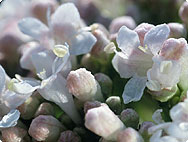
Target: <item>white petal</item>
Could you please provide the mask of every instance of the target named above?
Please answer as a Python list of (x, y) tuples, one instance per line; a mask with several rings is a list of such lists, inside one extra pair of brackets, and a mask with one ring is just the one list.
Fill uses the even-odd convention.
[(8, 108), (13, 109), (17, 108), (19, 106), (25, 102), (32, 94), (33, 93), (25, 94), (19, 94), (12, 91), (7, 90), (7, 91), (4, 92), (2, 98), (1, 96), (2, 101)]
[[(43, 51), (32, 55), (31, 59), (33, 64), (35, 68), (37, 73), (41, 79), (45, 79), (50, 76), (51, 76), (52, 72), (52, 65), (54, 61), (55, 57), (55, 56), (52, 52), (45, 50), (47, 51)], [(42, 75), (43, 74), (45, 75)]]
[(41, 88), (37, 90), (41, 95), (42, 96), (47, 100), (51, 101), (55, 103), (59, 106), (61, 107), (61, 109), (67, 113), (75, 123), (80, 123), (80, 118), (78, 112), (76, 111), (76, 107), (74, 105), (73, 98), (71, 94), (69, 93), (67, 88), (66, 87), (66, 80), (59, 74), (55, 75), (54, 75), (47, 79), (42, 81)]
[(5, 128), (14, 127), (17, 123), (18, 120), (20, 116), (20, 112), (18, 110), (14, 109), (15, 110), (11, 110), (8, 114), (4, 116), (0, 122), (0, 128)]
[(67, 23), (73, 24), (78, 27), (80, 25), (78, 25), (80, 22), (80, 17), (79, 13), (77, 9), (73, 3), (65, 3), (67, 4), (63, 4), (57, 8), (57, 9), (54, 13), (51, 18), (51, 22), (52, 26), (59, 25)]
[(5, 71), (1, 65), (0, 66), (0, 95), (5, 87), (6, 83), (6, 75)]
[(145, 77), (141, 77), (135, 76), (129, 80), (125, 86), (124, 91), (122, 96), (125, 104), (127, 104), (133, 101), (135, 102), (140, 100), (143, 94), (143, 92), (146, 86), (147, 78)]
[(96, 38), (89, 32), (82, 32), (74, 36), (71, 40), (69, 44), (70, 44), (70, 54), (73, 55), (78, 55), (85, 54), (91, 51), (92, 48), (96, 42)]
[(23, 54), (20, 60), (20, 64), (22, 68), (30, 70), (34, 70), (34, 67), (32, 63), (31, 58), (32, 54), (34, 54), (38, 52), (42, 51), (42, 49), (39, 45), (38, 43), (32, 42), (27, 44), (23, 46), (22, 45), (23, 50), (22, 53), (23, 51), (22, 55)]
[(129, 53), (133, 51), (132, 50), (138, 49), (138, 48), (140, 44), (140, 43), (138, 35), (135, 31), (129, 29), (125, 26), (122, 26), (119, 31), (118, 33), (117, 42), (119, 48), (126, 54), (131, 54)]
[(44, 38), (42, 36), (46, 35), (49, 31), (48, 27), (40, 21), (38, 19), (29, 17), (30, 18), (25, 18), (20, 21), (19, 20), (18, 26), (21, 31), (25, 34), (30, 36), (37, 40), (41, 40), (39, 39)]
[(147, 70), (152, 67), (152, 56), (151, 56), (147, 54), (137, 54), (137, 56), (131, 57), (133, 56), (128, 57), (122, 52), (116, 52), (116, 54), (113, 59), (112, 62), (113, 66), (123, 79), (124, 78), (129, 78), (135, 74), (138, 74), (140, 76), (146, 76)]
[(158, 52), (162, 47), (163, 42), (168, 38), (170, 31), (169, 27), (167, 26), (169, 25), (164, 24), (160, 24), (162, 25), (159, 25), (153, 28), (148, 32), (146, 34), (144, 40), (144, 45), (146, 45), (154, 55), (158, 54)]

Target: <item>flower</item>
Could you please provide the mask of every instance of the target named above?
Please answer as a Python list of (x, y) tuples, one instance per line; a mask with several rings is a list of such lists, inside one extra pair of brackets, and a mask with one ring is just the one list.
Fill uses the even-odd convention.
[(123, 95), (124, 103), (126, 104), (132, 101), (139, 101), (143, 93), (143, 91), (146, 85), (147, 77), (146, 79), (147, 72), (152, 66), (153, 62), (152, 61), (152, 57), (156, 55), (158, 55), (158, 53), (162, 47), (163, 43), (167, 38), (169, 35), (169, 31), (170, 33), (169, 27), (165, 24), (160, 25), (153, 27), (155, 26), (148, 24), (144, 23), (135, 28), (135, 31), (131, 30), (124, 26), (119, 30), (117, 40), (118, 47), (122, 50), (119, 52), (115, 50), (115, 55), (112, 61), (113, 66), (123, 79), (124, 78), (128, 78), (133, 77), (133, 78), (129, 80), (124, 89)]

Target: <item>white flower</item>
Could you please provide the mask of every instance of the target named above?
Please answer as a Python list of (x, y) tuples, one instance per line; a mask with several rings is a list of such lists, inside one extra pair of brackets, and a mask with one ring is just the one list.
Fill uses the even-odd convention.
[[(146, 74), (149, 68), (151, 68), (153, 63), (152, 61), (152, 57), (156, 55), (158, 55), (159, 50), (162, 48), (163, 43), (167, 38), (169, 35), (169, 31), (170, 33), (169, 27), (165, 24), (159, 25), (155, 27), (151, 25), (147, 24), (142, 24), (144, 25), (140, 25), (140, 29), (139, 31), (139, 27), (134, 30), (136, 31), (133, 31), (124, 26), (120, 29), (118, 34), (117, 41), (118, 46), (121, 50), (121, 52), (114, 51), (117, 52), (112, 61), (112, 63), (117, 72), (119, 73), (121, 77), (125, 78), (129, 78), (133, 76), (126, 85), (123, 93), (124, 103), (128, 103), (132, 101), (138, 101), (141, 97), (143, 93), (144, 87), (145, 89), (147, 79), (146, 78)], [(127, 96), (132, 97), (131, 98), (127, 100), (126, 98)], [(137, 85), (134, 84), (138, 81)], [(130, 88), (131, 90), (131, 96), (130, 95)]]

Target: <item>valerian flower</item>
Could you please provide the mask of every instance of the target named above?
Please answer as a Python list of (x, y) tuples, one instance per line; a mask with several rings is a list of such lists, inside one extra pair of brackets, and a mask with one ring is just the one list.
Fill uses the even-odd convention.
[(162, 122), (157, 125), (155, 125), (149, 128), (148, 131), (152, 135), (150, 139), (150, 142), (161, 142), (165, 141), (180, 142), (184, 142), (188, 140), (188, 134), (187, 136), (188, 130), (188, 109), (187, 111), (188, 102), (186, 98), (184, 102), (181, 102), (176, 105), (170, 110), (170, 114), (172, 121), (173, 122)]
[(162, 48), (163, 43), (167, 38), (169, 35), (169, 31), (170, 33), (169, 27), (165, 24), (155, 26), (148, 24), (144, 23), (140, 25), (133, 31), (124, 26), (120, 29), (118, 34), (117, 41), (118, 46), (121, 51), (119, 52), (115, 50), (115, 55), (112, 61), (112, 63), (117, 72), (119, 73), (122, 78), (127, 78), (134, 77), (129, 80), (124, 89), (123, 95), (124, 103), (126, 104), (132, 101), (136, 101), (140, 100), (141, 97), (146, 86), (147, 77), (146, 79), (146, 77), (148, 69), (152, 68), (153, 60), (152, 62), (152, 57), (158, 55), (159, 50)]

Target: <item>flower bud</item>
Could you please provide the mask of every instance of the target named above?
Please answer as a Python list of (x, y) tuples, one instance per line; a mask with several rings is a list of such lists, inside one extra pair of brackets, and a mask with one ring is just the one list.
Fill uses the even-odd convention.
[(117, 135), (120, 131), (124, 129), (125, 126), (124, 125), (121, 121), (109, 108), (106, 104), (101, 104), (101, 106), (96, 108), (90, 109), (87, 112), (85, 116), (85, 124), (86, 128), (87, 128), (96, 134), (103, 137), (104, 139), (108, 140), (112, 140), (116, 141), (117, 139)]
[(146, 121), (142, 123), (140, 127), (139, 132), (141, 134), (145, 141), (147, 141), (150, 137), (151, 136), (148, 132), (148, 129), (153, 126), (154, 126), (154, 123), (149, 121)]
[(81, 68), (75, 71), (71, 71), (68, 76), (67, 79), (67, 87), (70, 93), (71, 93), (77, 98), (82, 101), (95, 100), (103, 100), (103, 97), (101, 93), (100, 87), (98, 83), (95, 79), (93, 75), (88, 71), (84, 68)]
[(139, 25), (134, 29), (135, 33), (136, 31), (138, 35), (140, 40), (141, 46), (145, 45), (144, 44), (143, 41), (144, 43), (144, 38), (146, 33), (153, 28), (154, 28), (154, 25), (146, 23), (143, 23)]
[(51, 13), (53, 13), (57, 5), (57, 2), (54, 0), (44, 0), (46, 1), (40, 0), (35, 0), (31, 2), (31, 11), (32, 15), (38, 19), (40, 19), (42, 22), (47, 24), (47, 20), (46, 16), (48, 8), (50, 8)]
[(188, 25), (188, 15), (187, 17), (188, 13), (188, 3), (186, 0), (181, 6), (179, 10), (179, 15), (182, 21), (187, 25)]
[(81, 138), (75, 133), (72, 131), (68, 130), (63, 132), (62, 132), (59, 139), (58, 138), (58, 142), (81, 142)]
[(97, 57), (99, 56), (100, 57), (105, 58), (106, 56), (105, 51), (104, 53), (104, 49), (109, 42), (110, 44), (110, 41), (106, 35), (105, 34), (105, 33), (98, 29), (96, 30), (95, 30), (92, 32), (95, 37), (96, 37), (97, 41), (93, 47), (91, 51), (91, 55), (93, 55)]
[(135, 20), (131, 17), (129, 16), (121, 16), (123, 17), (118, 17), (114, 19), (111, 23), (109, 27), (110, 35), (111, 33), (111, 39), (114, 40), (116, 39), (117, 35), (117, 34), (119, 30), (122, 26), (126, 26), (128, 28), (133, 30), (136, 26)]
[(139, 116), (136, 111), (130, 108), (123, 110), (120, 115), (121, 122), (122, 121), (125, 125), (127, 127), (132, 127), (136, 129), (137, 129), (139, 122)]
[(102, 73), (98, 73), (94, 75), (95, 77), (95, 78), (101, 87), (101, 90), (103, 94), (107, 97), (111, 96), (112, 90), (112, 80), (106, 75)]
[(32, 122), (30, 126), (29, 131), (30, 136), (32, 136), (35, 140), (39, 141), (43, 141), (48, 142), (57, 141), (58, 137), (59, 138), (61, 131), (65, 130), (65, 128), (57, 119), (52, 116), (48, 115), (41, 115), (32, 120)]
[(170, 33), (169, 37), (172, 38), (177, 38), (186, 37), (186, 33), (187, 35), (186, 31), (187, 33), (185, 26), (183, 24), (177, 23), (168, 23), (168, 25), (170, 29)]
[(119, 133), (118, 136), (118, 138), (117, 142), (144, 142), (143, 138), (141, 136), (137, 131), (130, 127), (128, 128), (127, 128)]
[(120, 114), (122, 107), (121, 100), (119, 96), (112, 96), (106, 99), (106, 104), (111, 108), (109, 109), (113, 110), (113, 112), (117, 113), (115, 114)]
[(40, 115), (52, 115), (53, 117), (54, 113), (54, 109), (52, 105), (49, 103), (45, 102), (41, 104), (40, 105), (37, 110), (35, 114), (35, 118), (36, 117)]
[(84, 108), (84, 113), (86, 114), (88, 110), (94, 108), (102, 106), (101, 105), (101, 103), (97, 101), (87, 101), (86, 103), (85, 101)]
[(4, 129), (0, 132), (2, 132), (2, 141), (5, 142), (29, 142), (31, 141), (27, 133), (27, 131), (21, 128), (17, 127), (13, 127), (5, 129)]
[(23, 104), (18, 107), (18, 111), (19, 110), (21, 114), (21, 118), (28, 120), (29, 119), (33, 118), (35, 113), (36, 112), (38, 107), (39, 107), (40, 103), (38, 99), (34, 96), (32, 96), (28, 98)]

